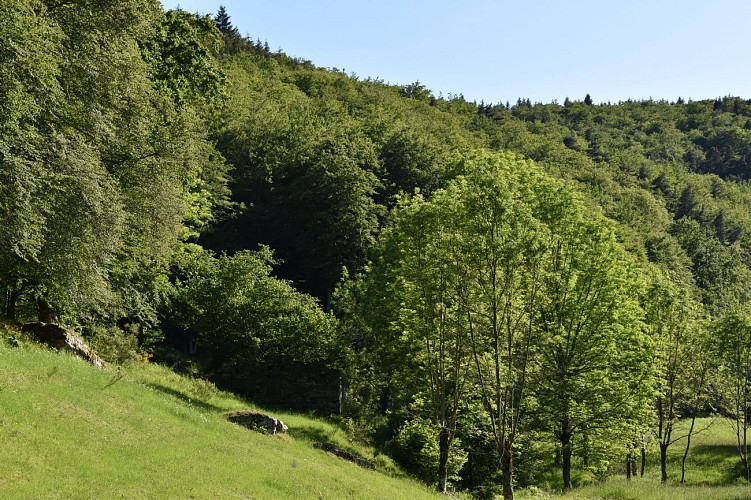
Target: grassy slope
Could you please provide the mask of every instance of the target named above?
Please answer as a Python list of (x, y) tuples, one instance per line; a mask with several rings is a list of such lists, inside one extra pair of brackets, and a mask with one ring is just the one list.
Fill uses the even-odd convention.
[[(380, 472), (369, 471), (312, 448), (312, 441), (331, 440), (367, 456), (369, 451), (349, 444), (343, 431), (330, 423), (296, 414), (275, 413), (291, 427), (288, 436), (265, 436), (227, 422), (223, 416), (228, 411), (254, 408), (248, 402), (155, 365), (136, 366), (124, 371), (102, 372), (75, 358), (28, 345), (10, 347), (0, 338), (0, 497), (5, 498), (255, 498), (436, 498), (428, 488), (409, 479), (390, 477)], [(562, 498), (653, 499), (751, 499), (751, 487), (735, 480), (741, 474), (734, 444), (734, 433), (727, 423), (720, 420), (695, 436), (688, 464), (687, 486), (676, 484), (680, 476), (681, 440), (670, 449), (669, 462), (670, 484), (659, 484), (659, 457), (654, 449), (650, 454), (646, 476), (628, 482), (620, 476), (576, 489)], [(519, 498), (552, 498), (558, 495), (535, 490), (519, 492)], [(379, 468), (393, 470), (382, 456)], [(707, 421), (696, 424), (701, 429)]]
[(275, 413), (290, 426), (288, 436), (264, 436), (227, 422), (223, 416), (226, 411), (253, 408), (247, 402), (156, 366), (137, 366), (122, 372), (102, 372), (71, 356), (54, 353), (33, 346), (9, 347), (0, 339), (0, 490), (2, 498), (424, 498), (435, 497), (426, 487), (410, 480), (366, 470), (311, 447), (312, 440), (330, 440), (348, 446), (344, 433), (333, 425), (300, 415)]

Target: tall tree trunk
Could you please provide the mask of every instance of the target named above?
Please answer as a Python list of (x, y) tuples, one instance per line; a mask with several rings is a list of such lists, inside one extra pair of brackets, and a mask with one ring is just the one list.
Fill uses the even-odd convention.
[(632, 469), (631, 465), (632, 461), (632, 453), (628, 451), (626, 458), (626, 478), (627, 480), (631, 480), (632, 474)]
[(562, 473), (564, 489), (569, 490), (573, 488), (571, 477), (571, 461), (572, 457), (571, 440), (571, 432), (568, 427), (568, 423), (566, 420), (562, 426), (561, 440), (562, 462)]
[(660, 450), (661, 472), (661, 482), (665, 484), (668, 480), (667, 467), (667, 454), (668, 444), (661, 442), (660, 445)]
[(448, 429), (442, 427), (439, 437), (439, 454), (438, 477), (438, 491), (442, 493), (447, 493), (448, 462), (450, 438)]
[(646, 461), (646, 446), (642, 442), (641, 449), (641, 456), (640, 473), (640, 477), (644, 477), (645, 473)]
[(637, 472), (637, 463), (636, 456), (632, 453), (630, 453), (630, 457), (631, 461), (630, 463), (631, 469), (631, 475), (636, 478)]
[(590, 460), (589, 439), (588, 434), (586, 431), (582, 436), (582, 443), (581, 452), (582, 466), (585, 468), (589, 467)]
[(505, 500), (513, 500), (514, 496), (513, 481), (514, 468), (513, 461), (513, 452), (511, 440), (507, 439), (504, 441), (502, 462), (503, 482), (503, 496)]
[(6, 318), (11, 321), (16, 321), (16, 310), (19, 297), (20, 299), (21, 292), (15, 289), (11, 289), (6, 292), (6, 301), (4, 313)]

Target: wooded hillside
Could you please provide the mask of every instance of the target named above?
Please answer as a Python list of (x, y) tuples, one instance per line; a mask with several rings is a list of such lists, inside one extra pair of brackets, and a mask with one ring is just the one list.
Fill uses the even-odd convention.
[(719, 413), (734, 422), (744, 477), (749, 478), (746, 432), (750, 410), (751, 300), (751, 100), (728, 96), (706, 101), (632, 101), (598, 104), (588, 95), (545, 104), (519, 98), (513, 105), (467, 102), (461, 95), (437, 96), (419, 83), (393, 85), (316, 66), (240, 35), (223, 9), (214, 17), (164, 10), (156, 0), (50, 2), (39, 0), (7, 0), (0, 5), (0, 283), (7, 320), (57, 322), (76, 328), (112, 361), (124, 362), (138, 352), (157, 355), (177, 339), (195, 339), (207, 377), (229, 363), (294, 361), (340, 370), (347, 385), (347, 417), (359, 436), (392, 455), (406, 470), (445, 491), (451, 485), (477, 494), (513, 496), (513, 487), (541, 484), (543, 471), (559, 467), (561, 488), (573, 488), (577, 471), (595, 478), (634, 467), (649, 445), (661, 448), (664, 482), (676, 476), (665, 461), (677, 420)]

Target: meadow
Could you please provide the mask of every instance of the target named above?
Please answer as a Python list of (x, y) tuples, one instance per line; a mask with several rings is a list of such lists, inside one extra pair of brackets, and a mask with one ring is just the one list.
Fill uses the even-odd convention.
[[(271, 412), (290, 426), (288, 434), (272, 436), (250, 431), (225, 420), (228, 412), (244, 409), (265, 410), (202, 379), (182, 375), (160, 365), (137, 363), (101, 371), (74, 356), (51, 351), (21, 339), (18, 333), (6, 330), (0, 337), (0, 467), (0, 489), (3, 498), (383, 498), (398, 499), (437, 498), (431, 487), (405, 476), (389, 458), (356, 441), (337, 423), (310, 415), (281, 411)], [(517, 489), (517, 498), (614, 499), (751, 499), (751, 488), (742, 479), (733, 430), (728, 421), (718, 417), (698, 419), (687, 464), (686, 484), (679, 484), (684, 440), (679, 440), (669, 449), (669, 482), (660, 484), (659, 453), (655, 443), (648, 451), (645, 475), (628, 481), (622, 473), (598, 482), (578, 475), (579, 487), (569, 493), (539, 488)], [(330, 441), (377, 463), (378, 471), (367, 470), (313, 448), (313, 442)], [(560, 479), (551, 471), (550, 485), (559, 484)]]
[[(288, 434), (274, 436), (257, 433), (228, 422), (225, 416), (229, 411), (255, 408), (251, 403), (214, 387), (206, 381), (182, 376), (156, 364), (141, 364), (101, 371), (70, 355), (52, 352), (31, 344), (7, 338), (0, 343), (0, 491), (3, 498), (373, 498), (410, 499), (435, 497), (430, 488), (403, 476), (388, 459), (350, 441), (341, 428), (323, 420), (296, 413), (273, 412), (289, 426)], [(312, 447), (315, 441), (331, 441), (378, 463), (378, 471), (367, 470)]]
[[(604, 481), (588, 480), (580, 475), (578, 479), (585, 484), (566, 494), (534, 488), (519, 491), (519, 498), (605, 499), (612, 500), (662, 500), (685, 499), (707, 500), (734, 499), (740, 500), (751, 498), (751, 486), (741, 478), (743, 473), (735, 442), (735, 432), (729, 420), (719, 417), (697, 418), (689, 454), (687, 458), (685, 484), (680, 484), (681, 464), (686, 442), (685, 435), (690, 422), (684, 421), (677, 427), (675, 436), (680, 438), (668, 449), (668, 468), (669, 480), (666, 484), (661, 483), (659, 448), (656, 442), (649, 446), (644, 476), (637, 476), (628, 481), (625, 476), (625, 465), (620, 474), (610, 476)], [(560, 481), (559, 473), (554, 479), (553, 485)]]

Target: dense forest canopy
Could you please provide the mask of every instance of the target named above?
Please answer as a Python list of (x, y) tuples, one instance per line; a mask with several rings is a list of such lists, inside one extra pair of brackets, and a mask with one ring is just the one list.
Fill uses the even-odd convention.
[(746, 480), (749, 468), (745, 439), (749, 409), (751, 198), (751, 100), (728, 96), (710, 100), (595, 102), (591, 96), (544, 104), (521, 98), (512, 105), (467, 102), (462, 96), (436, 96), (421, 84), (394, 85), (318, 67), (240, 35), (224, 8), (214, 17), (164, 10), (153, 0), (51, 2), (40, 0), (7, 0), (0, 5), (0, 287), (7, 320), (57, 322), (76, 327), (113, 360), (124, 360), (134, 351), (158, 353), (166, 338), (197, 337), (209, 373), (228, 362), (290, 360), (341, 369), (349, 387), (347, 416), (363, 437), (394, 456), (405, 469), (446, 491), (451, 484), (484, 496), (496, 491), (511, 499), (516, 485), (535, 485), (541, 468), (556, 464), (564, 488), (573, 488), (572, 469), (604, 476), (656, 434), (664, 458), (676, 421), (716, 408), (735, 423)]

